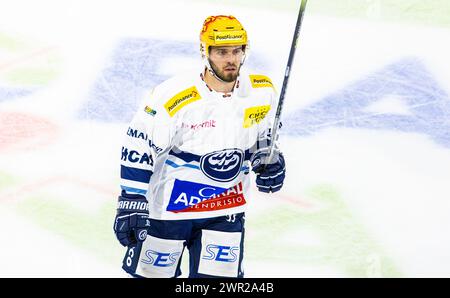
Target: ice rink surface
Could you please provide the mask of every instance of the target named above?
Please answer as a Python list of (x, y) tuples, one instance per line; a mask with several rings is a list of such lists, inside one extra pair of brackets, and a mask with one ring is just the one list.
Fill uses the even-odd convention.
[[(281, 144), (287, 160), (287, 176), (283, 190), (273, 195), (252, 193), (247, 219), (244, 269), (247, 277), (450, 277), (450, 201), (450, 25), (440, 18), (449, 6), (427, 10), (430, 21), (421, 14), (427, 7), (399, 4), (395, 11), (417, 11), (421, 23), (387, 14), (389, 0), (361, 1), (357, 9), (352, 6), (356, 1), (342, 1), (342, 8), (325, 0), (309, 0), (285, 103)], [(20, 0), (0, 4), (0, 223), (3, 228), (0, 258), (0, 277), (122, 277), (121, 262), (125, 252), (115, 239), (112, 228), (119, 185), (119, 156), (122, 136), (144, 92), (178, 72), (200, 66), (198, 34), (207, 15), (233, 14), (241, 21), (249, 33), (251, 52), (245, 67), (268, 74), (280, 89), (297, 14), (296, 5), (269, 5), (269, 1), (226, 1), (219, 5), (217, 1), (29, 1)], [(182, 268), (187, 266), (185, 254)]]

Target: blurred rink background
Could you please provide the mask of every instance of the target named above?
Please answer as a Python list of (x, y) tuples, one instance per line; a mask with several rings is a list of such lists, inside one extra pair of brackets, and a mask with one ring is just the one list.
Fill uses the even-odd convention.
[[(450, 277), (450, 41), (450, 3), (445, 0), (342, 0), (309, 0), (285, 103), (281, 144), (287, 160), (287, 177), (282, 191), (270, 196), (253, 192), (247, 217), (245, 265), (246, 277)], [(112, 229), (119, 186), (120, 143), (143, 92), (176, 73), (200, 65), (198, 37), (204, 18), (216, 14), (233, 14), (240, 20), (249, 32), (252, 52), (245, 66), (270, 75), (280, 90), (300, 1), (277, 0), (165, 1), (134, 0), (120, 1), (33, 1), (15, 0), (0, 3), (0, 225), (2, 230), (0, 254), (0, 277), (123, 277), (121, 262), (125, 252), (115, 239)], [(185, 254), (182, 267), (186, 276), (187, 258)]]

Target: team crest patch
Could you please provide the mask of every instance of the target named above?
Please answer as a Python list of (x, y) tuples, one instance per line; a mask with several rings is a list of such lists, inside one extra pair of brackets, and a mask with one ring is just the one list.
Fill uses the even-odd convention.
[(228, 149), (216, 151), (203, 155), (200, 160), (200, 168), (203, 173), (209, 178), (215, 181), (223, 182), (227, 182), (231, 181), (236, 178), (239, 174), (244, 160), (244, 152), (241, 150), (236, 148), (234, 149)]
[(250, 78), (251, 84), (253, 88), (274, 87), (273, 86), (273, 84), (270, 78), (266, 76), (262, 75), (251, 75), (249, 76)]
[(249, 108), (245, 110), (244, 117), (243, 128), (248, 128), (262, 121), (270, 110), (271, 106), (270, 105), (266, 105), (264, 106), (258, 106)]
[(187, 105), (192, 103), (200, 99), (201, 99), (201, 97), (196, 87), (194, 86), (181, 92), (176, 95), (166, 102), (164, 106), (170, 117), (172, 117), (180, 110)]

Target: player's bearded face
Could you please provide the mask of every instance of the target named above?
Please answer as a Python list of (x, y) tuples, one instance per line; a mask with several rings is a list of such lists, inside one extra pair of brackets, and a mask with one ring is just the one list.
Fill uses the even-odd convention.
[(241, 65), (241, 63), (244, 53), (241, 46), (236, 47), (212, 47), (210, 53), (209, 62), (213, 70), (218, 77), (222, 80), (226, 82), (233, 82), (237, 79)]

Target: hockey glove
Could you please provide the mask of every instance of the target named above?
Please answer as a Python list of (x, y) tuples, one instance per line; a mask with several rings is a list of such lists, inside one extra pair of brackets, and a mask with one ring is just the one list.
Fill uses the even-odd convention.
[(267, 147), (258, 151), (252, 156), (251, 160), (252, 169), (256, 175), (256, 184), (259, 191), (268, 193), (273, 192), (279, 191), (283, 185), (283, 182), (285, 178), (285, 161), (283, 156), (281, 152), (275, 149), (271, 163), (269, 165), (266, 161), (269, 156), (269, 152)]
[(125, 246), (139, 242), (143, 242), (146, 238), (147, 234), (147, 230), (150, 226), (148, 203), (144, 196), (129, 197), (119, 196), (117, 212), (114, 224), (114, 231), (117, 238), (122, 245)]

